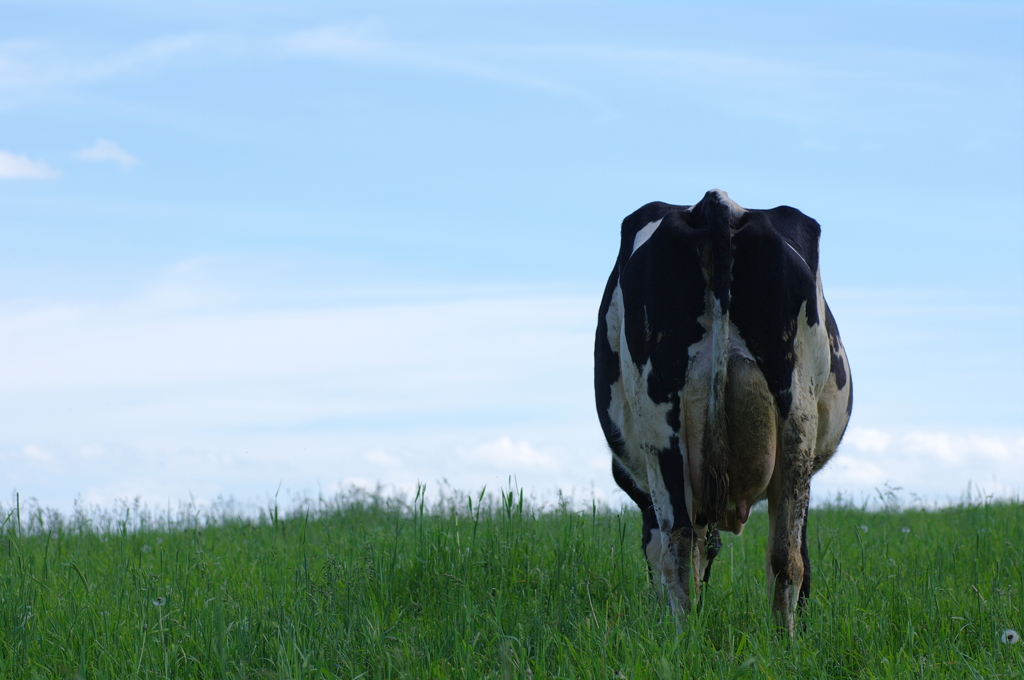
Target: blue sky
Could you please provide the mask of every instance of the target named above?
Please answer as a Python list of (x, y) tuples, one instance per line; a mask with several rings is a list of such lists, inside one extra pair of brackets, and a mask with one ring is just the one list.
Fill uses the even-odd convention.
[(621, 218), (651, 199), (690, 204), (716, 186), (746, 207), (796, 206), (822, 223), (822, 276), (851, 358), (856, 396), (851, 430), (834, 464), (815, 479), (815, 498), (869, 494), (886, 482), (925, 499), (959, 497), (970, 481), (999, 496), (1024, 491), (1024, 145), (1024, 7), (1018, 3), (790, 3), (468, 4), (423, 2), (359, 4), (0, 3), (0, 488), (60, 508), (138, 496), (152, 503), (226, 496), (258, 501), (281, 486), (289, 493), (330, 493), (353, 483), (409, 489), (417, 480), (467, 489), (506, 484), (510, 475), (539, 496), (558, 488), (620, 502), (592, 407), (590, 366), (597, 302), (615, 254)]

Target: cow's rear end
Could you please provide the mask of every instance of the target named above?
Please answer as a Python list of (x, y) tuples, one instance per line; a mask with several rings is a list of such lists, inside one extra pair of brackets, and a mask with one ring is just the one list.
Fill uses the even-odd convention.
[(624, 219), (619, 254), (601, 305), (595, 349), (595, 387), (599, 417), (613, 455), (614, 477), (644, 514), (643, 546), (656, 579), (666, 586), (675, 609), (685, 612), (700, 583), (708, 579), (722, 529), (740, 533), (754, 503), (768, 497), (771, 531), (767, 569), (774, 605), (791, 633), (797, 600), (809, 592), (810, 567), (806, 549), (806, 522), (810, 477), (833, 455), (848, 421), (852, 397), (847, 360), (834, 321), (822, 295), (817, 252), (819, 226), (795, 209), (745, 210), (716, 190), (692, 207), (651, 203)]

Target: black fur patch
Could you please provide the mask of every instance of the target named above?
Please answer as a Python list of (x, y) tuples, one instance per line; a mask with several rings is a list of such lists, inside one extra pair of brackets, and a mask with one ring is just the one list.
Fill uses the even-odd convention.
[[(766, 211), (748, 215), (741, 228), (733, 237), (734, 257), (732, 295), (733, 305), (730, 319), (735, 323), (766, 379), (769, 389), (776, 397), (781, 418), (787, 418), (792, 401), (790, 391), (795, 360), (794, 344), (801, 304), (806, 303), (807, 324), (813, 325), (818, 322), (816, 291), (816, 273), (810, 270), (805, 260), (777, 233)], [(815, 247), (813, 261), (817, 263)]]

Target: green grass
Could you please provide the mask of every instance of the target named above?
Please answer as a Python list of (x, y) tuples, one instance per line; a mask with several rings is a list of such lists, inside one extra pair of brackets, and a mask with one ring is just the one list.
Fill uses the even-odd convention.
[(225, 511), (216, 516), (162, 518), (128, 507), (118, 517), (99, 511), (64, 519), (53, 513), (10, 510), (0, 541), (0, 676), (7, 678), (386, 678), (694, 678), (1024, 678), (1024, 644), (1002, 644), (998, 636), (1006, 627), (1024, 631), (1024, 503), (984, 503), (939, 510), (867, 511), (847, 506), (811, 510), (809, 532), (814, 584), (795, 642), (779, 634), (770, 621), (763, 571), (767, 514), (754, 512), (743, 537), (726, 536), (702, 605), (680, 628), (658, 600), (639, 549), (639, 516), (636, 512), (531, 510), (516, 495), (443, 501), (433, 506), (351, 494), (280, 518), (275, 510), (250, 520)]

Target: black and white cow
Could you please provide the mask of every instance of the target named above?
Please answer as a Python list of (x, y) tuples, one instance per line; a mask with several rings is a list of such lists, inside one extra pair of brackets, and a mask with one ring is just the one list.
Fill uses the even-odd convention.
[(622, 222), (620, 250), (601, 302), (595, 346), (595, 390), (599, 418), (612, 453), (614, 479), (640, 508), (643, 516), (643, 547), (655, 578), (660, 578), (676, 611), (687, 612), (720, 547), (719, 529), (740, 533), (754, 504), (767, 497), (770, 525), (766, 570), (773, 607), (792, 636), (795, 608), (811, 591), (806, 529), (811, 476), (830, 459), (842, 438), (852, 407), (852, 387), (848, 361), (833, 317), (823, 297), (818, 260), (819, 223), (791, 207), (747, 211), (715, 189), (693, 207), (650, 202)]

